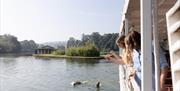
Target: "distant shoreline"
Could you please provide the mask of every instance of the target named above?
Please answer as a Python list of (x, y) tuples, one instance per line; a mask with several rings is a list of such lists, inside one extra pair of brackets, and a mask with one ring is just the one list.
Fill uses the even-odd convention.
[(72, 56), (60, 55), (46, 54), (33, 54), (34, 57), (41, 57), (54, 58), (69, 58), (82, 59), (104, 59), (104, 57), (103, 56), (95, 57), (90, 57), (76, 56)]
[(25, 53), (19, 52), (21, 53), (0, 53), (0, 56), (32, 56), (34, 54), (30, 53)]

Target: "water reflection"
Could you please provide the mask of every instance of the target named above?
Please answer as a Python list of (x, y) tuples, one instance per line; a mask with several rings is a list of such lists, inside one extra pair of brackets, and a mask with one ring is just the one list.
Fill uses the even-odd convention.
[(54, 59), (53, 58), (41, 57), (35, 57), (36, 60), (40, 60), (47, 61)]
[(26, 53), (28, 54), (24, 53), (0, 53), (0, 57), (9, 57), (7, 58), (11, 57), (11, 58), (24, 56), (32, 56), (32, 53)]
[[(46, 58), (36, 58), (29, 56), (7, 57), (0, 57), (0, 80), (2, 84), (1, 85), (0, 91), (119, 91), (118, 78), (118, 66), (110, 63), (105, 63), (107, 62), (103, 59), (99, 60), (99, 59), (92, 60), (94, 59), (68, 59)], [(83, 81), (88, 81), (87, 83), (76, 87), (71, 86), (70, 83), (73, 81), (78, 81), (76, 80)], [(97, 81), (100, 81), (102, 84), (102, 88), (101, 86), (98, 90), (95, 85), (96, 85)]]
[(78, 64), (80, 67), (81, 65), (88, 66), (93, 66), (99, 63), (101, 61), (97, 59), (66, 59), (66, 63), (71, 65), (76, 64)]
[(96, 91), (100, 91), (100, 88), (97, 88)]

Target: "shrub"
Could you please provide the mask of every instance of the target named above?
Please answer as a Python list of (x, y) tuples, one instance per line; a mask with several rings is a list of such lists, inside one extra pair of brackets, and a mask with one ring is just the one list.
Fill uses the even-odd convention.
[(58, 49), (58, 50), (53, 51), (52, 54), (57, 55), (65, 55), (65, 51), (61, 50)]
[(100, 56), (100, 53), (96, 47), (93, 43), (86, 43), (84, 46), (80, 47), (72, 47), (67, 49), (66, 51), (66, 55), (69, 56), (80, 56), (91, 57), (95, 57)]

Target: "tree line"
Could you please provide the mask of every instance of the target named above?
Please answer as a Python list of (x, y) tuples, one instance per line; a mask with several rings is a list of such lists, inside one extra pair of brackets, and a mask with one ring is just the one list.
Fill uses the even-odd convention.
[(29, 52), (33, 53), (35, 49), (39, 48), (38, 47), (38, 43), (37, 45), (33, 40), (29, 40), (19, 41), (16, 39), (18, 38), (12, 35), (7, 34), (5, 35), (0, 35), (0, 53), (16, 53), (25, 52)]
[[(65, 50), (65, 47), (63, 46), (66, 46), (66, 48), (76, 47), (80, 47), (84, 46), (87, 42), (90, 42), (94, 44), (98, 50), (98, 51), (105, 52), (112, 50), (117, 51), (118, 51), (118, 48), (115, 42), (116, 38), (118, 37), (118, 33), (112, 33), (104, 34), (102, 35), (97, 32), (92, 32), (94, 33), (87, 35), (89, 34), (82, 34), (82, 36), (81, 40), (78, 40), (72, 37), (70, 37), (68, 41), (67, 40), (66, 45), (61, 45), (58, 43), (56, 44), (57, 48), (58, 49)], [(36, 49), (40, 46), (42, 46), (42, 44), (38, 44), (34, 42), (36, 41), (31, 40), (27, 40), (19, 41), (16, 39), (18, 38), (12, 35), (6, 34), (4, 35), (0, 35), (0, 53), (14, 53), (25, 52), (29, 52), (33, 53), (35, 49)]]
[(117, 40), (118, 34), (119, 33), (112, 33), (104, 34), (102, 35), (98, 33), (100, 32), (93, 32), (92, 34), (88, 35), (82, 34), (82, 39), (80, 40), (78, 40), (72, 37), (71, 36), (67, 42), (67, 46), (66, 46), (67, 48), (74, 47), (79, 47), (83, 45), (85, 45), (85, 43), (89, 41), (94, 43), (95, 45), (98, 49), (98, 50), (102, 52), (102, 51), (105, 52), (112, 50), (117, 51), (119, 50), (115, 42), (116, 38)]

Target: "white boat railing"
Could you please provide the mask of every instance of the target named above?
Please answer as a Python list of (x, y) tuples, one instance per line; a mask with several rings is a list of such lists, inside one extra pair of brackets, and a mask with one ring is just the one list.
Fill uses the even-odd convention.
[(169, 44), (170, 51), (171, 67), (172, 78), (173, 86), (173, 91), (180, 91), (180, 0), (178, 0), (174, 6), (166, 13), (167, 26), (168, 30), (168, 34)]

